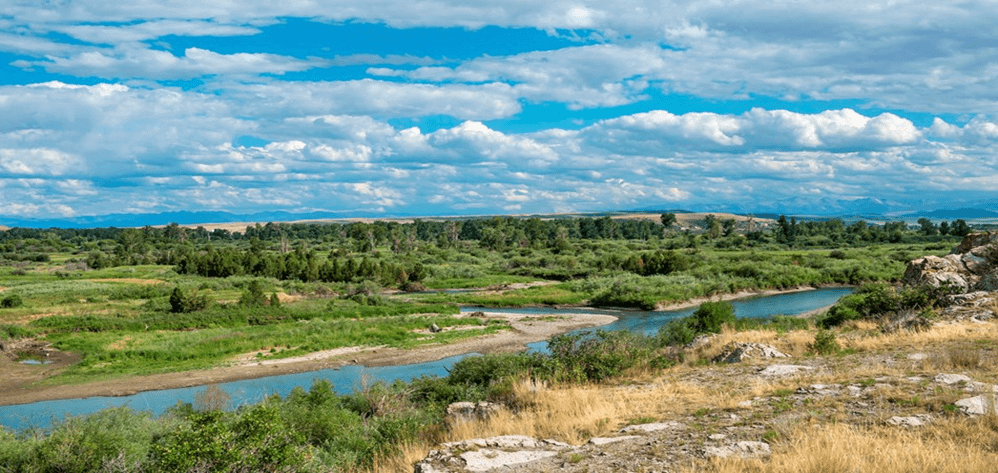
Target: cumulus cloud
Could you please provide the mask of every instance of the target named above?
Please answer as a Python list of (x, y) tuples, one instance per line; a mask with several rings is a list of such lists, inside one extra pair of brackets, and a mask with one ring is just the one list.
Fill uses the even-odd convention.
[[(862, 199), (872, 192), (897, 201), (944, 200), (962, 192), (993, 195), (998, 163), (998, 50), (992, 33), (998, 11), (985, 1), (942, 6), (923, 2), (807, 2), (793, 6), (754, 2), (540, 0), (472, 4), (450, 0), (331, 2), (246, 0), (236, 9), (221, 3), (175, 0), (142, 4), (85, 0), (60, 5), (13, 0), (0, 5), (0, 51), (11, 55), (12, 79), (32, 86), (0, 86), (0, 181), (7, 213), (76, 214), (199, 208), (256, 209), (261, 205), (311, 209), (415, 212), (597, 210), (645, 207), (661, 203), (690, 208), (741, 204), (748, 211), (778, 202), (829, 202)], [(462, 54), (460, 59), (403, 44), (392, 50), (337, 50), (333, 43), (320, 59), (277, 48), (241, 47), (233, 38), (269, 34), (267, 26), (287, 20), (326, 22), (331, 30), (344, 22), (369, 22), (387, 27), (533, 28), (569, 40), (554, 50), (533, 51), (528, 44), (506, 55)], [(924, 129), (912, 122), (913, 111), (941, 116)], [(771, 105), (748, 109), (760, 97)]]
[(913, 143), (919, 140), (922, 134), (910, 121), (888, 113), (870, 118), (848, 109), (826, 111), (816, 114), (803, 114), (780, 110), (767, 110), (756, 108), (741, 115), (725, 115), (713, 113), (690, 113), (679, 115), (660, 110), (630, 115), (601, 121), (581, 131), (581, 136), (590, 143), (618, 153), (662, 155), (677, 149), (740, 152), (758, 148), (781, 149), (872, 149)]
[(153, 50), (142, 47), (126, 47), (113, 50), (97, 50), (85, 51), (69, 57), (52, 57), (44, 61), (26, 62), (21, 65), (32, 67), (41, 67), (50, 72), (87, 77), (116, 78), (145, 78), (161, 80), (190, 79), (208, 75), (229, 74), (283, 74), (288, 72), (305, 70), (325, 65), (325, 61), (316, 59), (303, 60), (271, 54), (251, 53), (221, 54), (199, 48), (187, 48), (182, 56), (176, 56), (168, 51)]

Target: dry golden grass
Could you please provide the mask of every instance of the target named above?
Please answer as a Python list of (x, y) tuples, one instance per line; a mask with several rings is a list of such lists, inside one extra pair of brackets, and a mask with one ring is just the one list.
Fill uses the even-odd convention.
[(865, 428), (842, 424), (826, 425), (810, 425), (797, 428), (787, 441), (774, 444), (774, 453), (769, 460), (754, 459), (750, 460), (733, 459), (713, 460), (697, 466), (689, 471), (783, 473), (868, 472), (891, 473), (932, 471), (937, 472), (974, 472), (995, 471), (998, 466), (998, 422), (992, 416), (978, 419), (955, 418), (939, 420), (933, 425), (916, 430), (882, 427)]
[(770, 330), (756, 330), (737, 332), (726, 326), (723, 331), (714, 338), (708, 346), (703, 348), (701, 352), (706, 357), (713, 358), (719, 354), (725, 345), (732, 342), (767, 344), (791, 356), (803, 356), (807, 351), (807, 346), (815, 339), (812, 331), (803, 330), (781, 333)]
[(972, 339), (998, 339), (998, 324), (990, 323), (949, 322), (936, 324), (927, 330), (919, 332), (900, 331), (888, 334), (877, 334), (854, 337), (839, 337), (843, 348), (850, 348), (862, 351), (873, 351), (886, 349), (915, 350), (923, 349), (942, 343)]
[(729, 393), (683, 382), (668, 382), (641, 386), (573, 386), (554, 388), (538, 388), (528, 383), (520, 383), (514, 389), (519, 402), (528, 407), (516, 413), (503, 411), (484, 421), (464, 422), (452, 425), (448, 435), (451, 441), (479, 437), (515, 434), (554, 439), (575, 444), (583, 443), (593, 436), (607, 435), (636, 420), (667, 420), (671, 417), (703, 408), (724, 408), (733, 402)]
[[(513, 388), (517, 406), (526, 406), (517, 413), (503, 411), (486, 420), (456, 423), (439, 435), (444, 442), (513, 434), (555, 439), (577, 445), (595, 436), (607, 436), (626, 425), (637, 422), (680, 420), (704, 409), (736, 412), (745, 409), (741, 402), (813, 384), (863, 384), (881, 377), (904, 379), (914, 371), (928, 374), (956, 370), (982, 380), (993, 376), (997, 363), (984, 353), (998, 340), (998, 323), (941, 323), (921, 332), (883, 334), (868, 322), (855, 322), (835, 332), (842, 348), (855, 350), (861, 356), (825, 357), (819, 361), (820, 369), (791, 378), (768, 379), (747, 375), (755, 370), (752, 362), (709, 370), (696, 361), (714, 357), (731, 341), (764, 343), (797, 357), (809, 356), (807, 346), (814, 341), (814, 331), (780, 333), (769, 331), (724, 332), (702, 348), (687, 351), (687, 362), (664, 370), (633, 370), (617, 385), (537, 386), (524, 381)], [(814, 400), (805, 411), (772, 419), (770, 426), (782, 440), (774, 444), (774, 455), (768, 460), (715, 460), (694, 466), (712, 471), (807, 472), (998, 471), (998, 419), (994, 416), (971, 420), (965, 417), (939, 418), (928, 427), (912, 430), (882, 426), (885, 419), (873, 415), (853, 419), (843, 407), (851, 398), (832, 396)], [(868, 389), (868, 401), (876, 405), (907, 405), (919, 412), (939, 412), (966, 393), (958, 387), (936, 391), (932, 396), (916, 396), (899, 384)], [(402, 471), (424, 456), (436, 443), (407, 446), (404, 457), (385, 461), (374, 472)], [(934, 354), (927, 359), (904, 362), (903, 353), (918, 351)], [(897, 361), (885, 364), (882, 352)]]

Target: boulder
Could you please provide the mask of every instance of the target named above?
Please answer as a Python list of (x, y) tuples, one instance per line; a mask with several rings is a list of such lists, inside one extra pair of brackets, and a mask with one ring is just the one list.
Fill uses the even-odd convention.
[(716, 363), (737, 363), (747, 359), (789, 358), (789, 356), (768, 345), (756, 343), (749, 343), (731, 342), (722, 349), (722, 353), (712, 360)]
[(453, 422), (463, 422), (477, 420), (484, 420), (501, 410), (504, 407), (500, 404), (485, 402), (456, 402), (447, 406), (446, 413), (448, 421)]
[(962, 242), (946, 257), (930, 256), (921, 257), (910, 262), (902, 279), (903, 283), (910, 286), (927, 285), (938, 287), (947, 284), (959, 288), (962, 292), (979, 291), (998, 291), (998, 272), (991, 262), (993, 253), (998, 250), (998, 233), (973, 233), (965, 236)]
[(427, 457), (415, 465), (414, 473), (477, 472), (486, 472), (498, 469), (515, 470), (517, 466), (555, 456), (573, 447), (568, 444), (551, 440), (542, 440), (520, 435), (509, 435), (482, 439), (476, 439), (442, 444), (443, 449), (431, 451)]
[(903, 427), (920, 427), (928, 424), (931, 420), (931, 416), (924, 414), (912, 416), (894, 416), (885, 421), (889, 425)]
[(972, 282), (976, 284), (976, 279), (972, 281), (967, 280), (968, 273), (957, 255), (950, 255), (940, 257), (931, 255), (916, 259), (910, 262), (902, 278), (902, 283), (909, 286), (931, 285), (937, 287), (947, 284), (956, 287), (965, 292), (970, 290)]
[(960, 400), (954, 403), (963, 413), (970, 415), (980, 415), (991, 414), (998, 415), (998, 395), (990, 394), (984, 394), (973, 397)]
[(972, 381), (968, 376), (960, 374), (938, 374), (934, 379), (935, 382), (940, 384), (951, 385), (959, 383), (968, 383)]

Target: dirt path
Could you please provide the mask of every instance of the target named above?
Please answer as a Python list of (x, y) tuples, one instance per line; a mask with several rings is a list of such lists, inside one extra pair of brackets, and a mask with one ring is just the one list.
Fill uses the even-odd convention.
[(12, 361), (10, 357), (0, 355), (0, 375), (5, 379), (0, 385), (0, 405), (13, 405), (49, 400), (105, 396), (123, 396), (145, 391), (179, 388), (340, 367), (347, 364), (356, 364), (368, 367), (427, 362), (467, 353), (488, 353), (517, 352), (525, 349), (527, 344), (548, 339), (553, 336), (575, 329), (605, 325), (617, 319), (611, 316), (580, 312), (542, 319), (528, 314), (483, 312), (489, 317), (506, 319), (512, 328), (497, 334), (459, 341), (445, 345), (433, 345), (412, 349), (348, 347), (291, 358), (257, 361), (244, 357), (233, 360), (232, 365), (213, 369), (121, 378), (78, 385), (39, 386), (38, 383), (55, 375), (80, 360), (78, 356), (50, 353), (50, 364), (26, 365)]

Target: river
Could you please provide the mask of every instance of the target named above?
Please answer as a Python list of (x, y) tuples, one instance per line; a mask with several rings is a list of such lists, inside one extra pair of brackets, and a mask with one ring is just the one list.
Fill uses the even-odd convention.
[[(343, 394), (363, 388), (365, 383), (401, 381), (408, 381), (421, 376), (446, 376), (448, 368), (461, 359), (475, 354), (467, 354), (425, 363), (367, 368), (350, 364), (341, 368), (267, 377), (219, 384), (220, 388), (229, 394), (233, 407), (257, 403), (271, 395), (285, 396), (298, 386), (308, 389), (315, 379), (330, 380), (337, 392)], [(45, 428), (54, 420), (70, 415), (81, 415), (112, 407), (127, 406), (138, 411), (149, 411), (157, 415), (180, 402), (193, 402), (196, 393), (204, 390), (203, 385), (185, 388), (145, 392), (123, 397), (96, 397), (38, 402), (29, 404), (0, 406), (0, 425), (17, 430), (32, 427)], [(812, 311), (832, 304), (853, 289), (840, 287), (756, 297), (732, 301), (738, 318), (765, 318), (777, 315), (796, 315)], [(607, 313), (619, 319), (610, 324), (586, 330), (629, 330), (650, 335), (656, 333), (661, 326), (670, 320), (692, 314), (695, 308), (672, 311), (655, 311), (651, 312), (626, 310), (521, 308), (515, 309), (467, 308), (463, 311), (477, 311), (531, 313), (550, 315), (562, 311)], [(529, 350), (542, 351), (546, 350), (546, 341), (529, 345)]]

